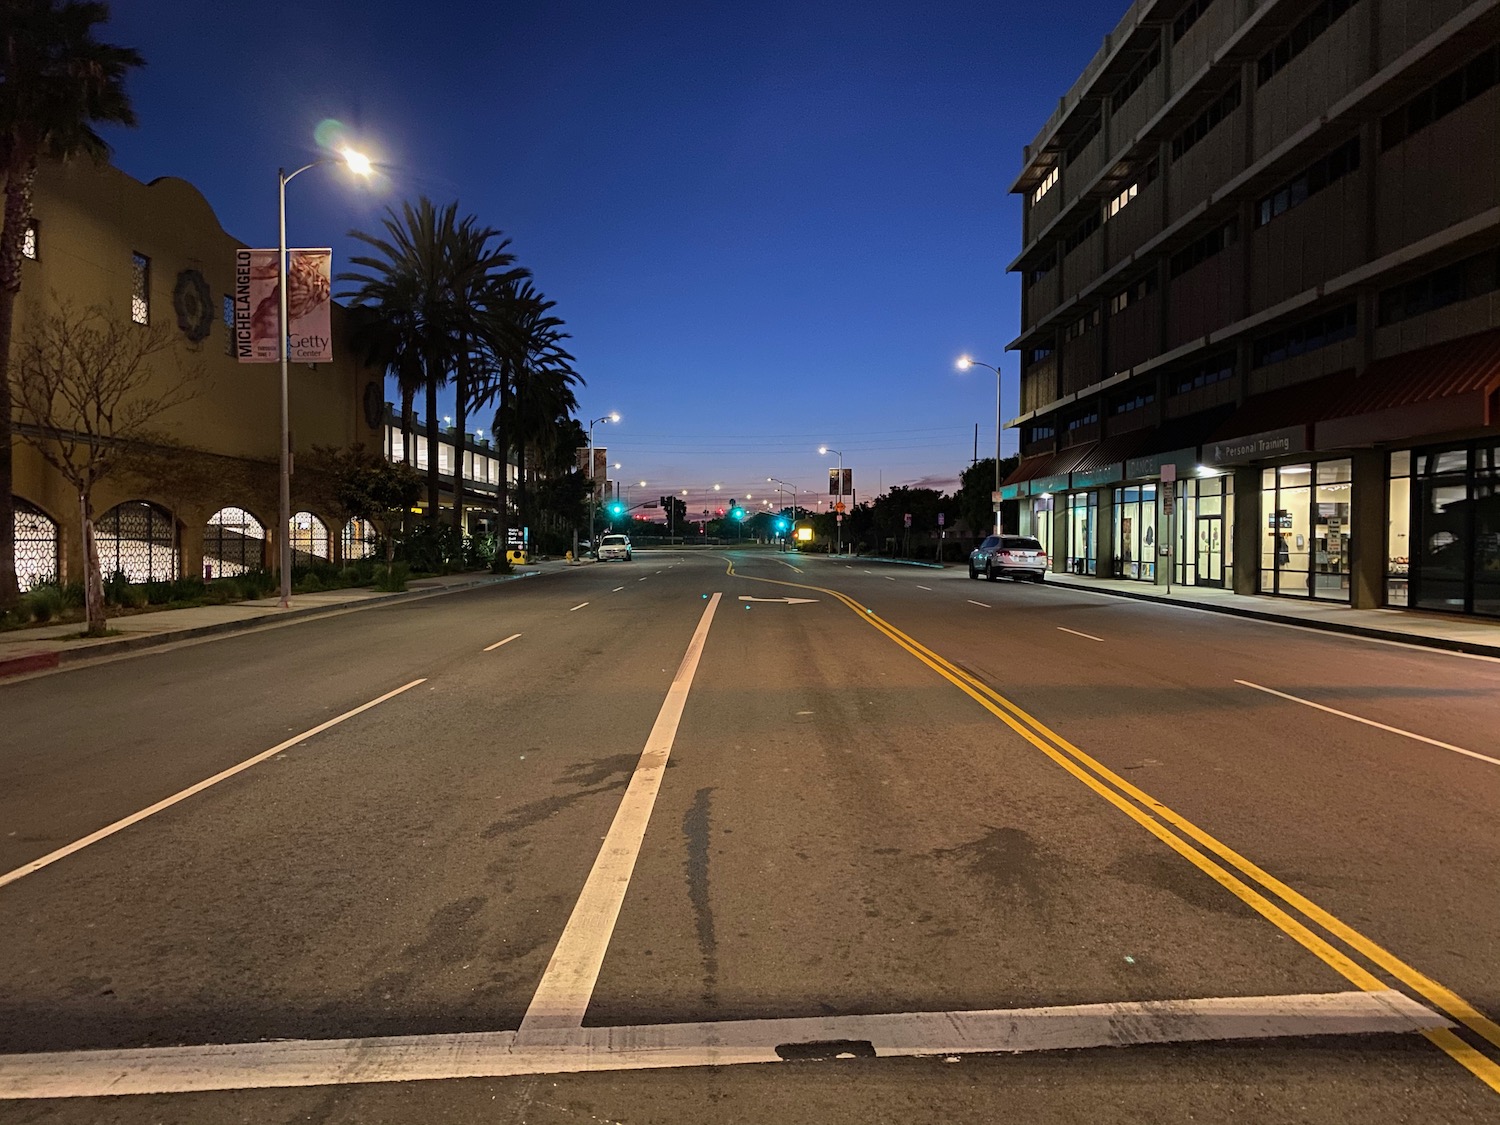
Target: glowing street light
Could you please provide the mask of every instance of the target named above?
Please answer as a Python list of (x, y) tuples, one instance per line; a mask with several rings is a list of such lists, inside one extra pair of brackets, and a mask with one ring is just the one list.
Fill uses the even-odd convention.
[(323, 165), (342, 163), (358, 175), (367, 176), (374, 170), (369, 158), (346, 147), (337, 158), (329, 157), (311, 162), (289, 173), (283, 168), (278, 168), (278, 206), (279, 228), (278, 261), (280, 394), (281, 402), (281, 446), (279, 476), (279, 498), (281, 585), (280, 608), (290, 608), (292, 563), (290, 484), (291, 457), (288, 384), (289, 346), (288, 250), (286, 228), (286, 185), (301, 173)]
[(843, 494), (842, 489), (844, 477), (842, 461), (843, 452), (824, 446), (819, 447), (819, 454), (826, 455), (832, 453), (837, 455), (839, 459), (837, 482), (838, 507), (836, 511), (836, 554), (842, 554), (841, 536), (843, 512)]
[(594, 474), (594, 441), (593, 428), (595, 424), (619, 423), (620, 413), (612, 411), (607, 415), (590, 420), (588, 424), (589, 436), (588, 472), (590, 486), (590, 541), (596, 540), (597, 509), (598, 503), (598, 489)]
[[(959, 371), (967, 371), (974, 366), (984, 367), (994, 372), (997, 377), (995, 466), (996, 470), (995, 491), (997, 495), (1001, 488), (1000, 473), (1001, 425), (1001, 372), (998, 367), (975, 360), (965, 353), (959, 357), (955, 365)], [(995, 513), (995, 534), (1001, 534), (1001, 513), (997, 507)]]

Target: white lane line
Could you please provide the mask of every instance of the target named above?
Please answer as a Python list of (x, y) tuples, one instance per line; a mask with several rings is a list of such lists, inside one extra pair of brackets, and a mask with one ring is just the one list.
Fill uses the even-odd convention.
[(1235, 679), (1235, 683), (1290, 701), (1304, 705), (1375, 728), (1402, 736), (1492, 764), (1500, 765), (1500, 759), (1396, 727), (1385, 724), (1247, 681)]
[(712, 593), (672, 682), (599, 854), (520, 1025), (520, 1035), (578, 1028), (582, 1023), (644, 836), (686, 702), (721, 594)]
[(968, 602), (977, 606), (984, 608), (991, 608), (988, 604), (975, 601), (969, 598)]
[(894, 577), (886, 574), (885, 579), (891, 581), (895, 581)]
[(917, 588), (923, 590), (930, 592), (932, 591), (932, 588), (917, 583)]
[(584, 602), (571, 608), (568, 612), (573, 612), (577, 610), (586, 607), (590, 602)]
[(782, 565), (787, 567), (798, 573), (803, 573), (803, 571), (799, 568), (790, 563), (778, 559), (777, 561)]
[(1056, 627), (1061, 631), (1075, 635), (1084, 638), (1102, 642), (1103, 639), (1093, 635), (1081, 632), (1064, 627)]
[(78, 840), (0, 876), (0, 887), (7, 885), (189, 798), (273, 756), (425, 682), (424, 678), (411, 682), (305, 731), (129, 816), (116, 821)]
[(611, 592), (619, 592), (621, 591), (626, 587), (622, 586), (614, 588)]
[(518, 638), (522, 635), (518, 633), (507, 637), (487, 647), (483, 651), (488, 652), (498, 648)]
[(647, 576), (643, 576), (637, 579), (638, 582), (647, 580)]
[(510, 1031), (331, 1040), (285, 1040), (222, 1045), (0, 1055), (0, 1099), (12, 1100), (301, 1087), (778, 1062), (857, 1055), (884, 1057), (1077, 1050), (1105, 1046), (1364, 1034), (1408, 1034), (1453, 1026), (1449, 1021), (1393, 989), (1389, 991), (1109, 1003), (1024, 1009), (765, 1019), (733, 1022), (576, 1028), (552, 1033), (542, 1043)]

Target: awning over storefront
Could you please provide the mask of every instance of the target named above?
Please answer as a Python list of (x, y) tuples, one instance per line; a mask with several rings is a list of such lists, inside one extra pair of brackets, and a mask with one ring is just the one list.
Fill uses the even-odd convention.
[(1125, 462), (1146, 445), (1151, 436), (1151, 429), (1141, 429), (1106, 437), (1094, 445), (1070, 472), (1070, 486), (1075, 489), (1086, 489), (1114, 483), (1125, 478)]
[(1235, 410), (1231, 404), (1183, 418), (1169, 420), (1150, 432), (1147, 443), (1126, 461), (1126, 480), (1143, 480), (1160, 479), (1162, 466), (1169, 464), (1176, 466), (1179, 477), (1190, 473), (1197, 467), (1199, 446)]
[(1013, 499), (1029, 495), (1063, 491), (1068, 488), (1069, 474), (1096, 444), (1087, 443), (1055, 452), (1035, 455), (1025, 458), (1002, 484), (1001, 493), (1003, 499)]
[(1318, 449), (1350, 448), (1494, 426), (1498, 422), (1495, 398), (1500, 388), (1500, 329), (1496, 329), (1374, 362), (1361, 377), (1348, 382), (1326, 417), (1315, 428)]
[(1352, 372), (1344, 371), (1248, 398), (1203, 444), (1200, 461), (1207, 466), (1242, 464), (1305, 452), (1312, 449), (1312, 425), (1328, 416), (1333, 402), (1352, 380)]

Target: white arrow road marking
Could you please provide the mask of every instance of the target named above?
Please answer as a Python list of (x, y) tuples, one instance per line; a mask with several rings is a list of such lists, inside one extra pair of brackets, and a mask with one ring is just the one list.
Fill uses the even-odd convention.
[(518, 638), (522, 635), (517, 633), (486, 647), (483, 651), (488, 652), (498, 648)]
[(1056, 627), (1061, 631), (1084, 638), (1102, 642), (1103, 638), (1084, 633), (1064, 627)]
[(739, 600), (748, 602), (794, 604), (808, 604), (818, 601), (818, 599), (796, 598), (791, 597), (775, 598), (760, 598), (747, 595), (739, 595)]
[(890, 1057), (1075, 1050), (1107, 1046), (1333, 1035), (1412, 1033), (1454, 1025), (1398, 991), (1108, 1003), (1024, 1009), (765, 1019), (734, 1022), (567, 1028), (535, 1033), (505, 1031), (337, 1040), (294, 1040), (203, 1046), (0, 1055), (0, 1100), (277, 1088), (777, 1062), (856, 1055)]
[(425, 682), (425, 677), (411, 682), (309, 729), (154, 804), (104, 827), (76, 841), (0, 876), (0, 888), (11, 883), (176, 804), (200, 792), (381, 703)]
[(521, 1033), (566, 1031), (580, 1028), (636, 862), (703, 648), (721, 595), (717, 592), (711, 595), (667, 693), (601, 849), (521, 1023)]
[(1500, 765), (1500, 759), (1399, 728), (1384, 724), (1254, 683), (1236, 679), (1236, 683), (1286, 700), (1295, 702), (1369, 726), (1493, 764)]

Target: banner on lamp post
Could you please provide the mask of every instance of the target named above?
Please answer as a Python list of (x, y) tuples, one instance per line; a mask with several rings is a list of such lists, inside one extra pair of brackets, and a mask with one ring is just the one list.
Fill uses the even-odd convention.
[[(236, 250), (234, 307), (235, 357), (241, 362), (262, 363), (280, 360), (278, 336), (279, 308), (277, 249), (243, 249)], [(332, 362), (331, 332), (331, 248), (315, 249), (294, 249), (288, 251), (288, 360), (301, 363)]]

